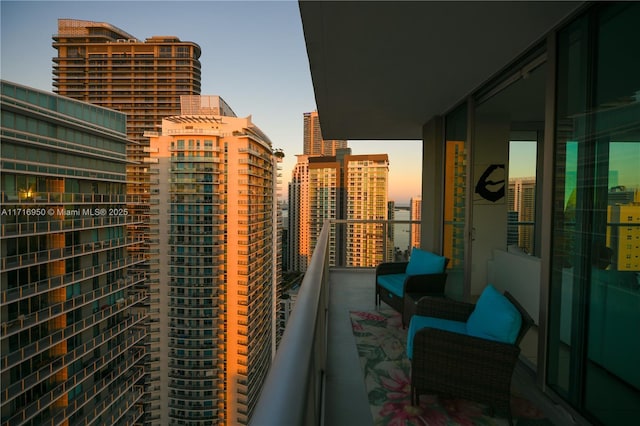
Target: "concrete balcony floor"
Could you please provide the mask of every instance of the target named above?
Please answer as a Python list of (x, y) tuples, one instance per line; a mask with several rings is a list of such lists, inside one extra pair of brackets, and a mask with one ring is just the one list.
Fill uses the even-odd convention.
[[(335, 426), (372, 425), (373, 420), (368, 401), (362, 371), (351, 326), (350, 311), (354, 310), (375, 311), (374, 290), (375, 273), (373, 269), (366, 270), (358, 269), (331, 269), (329, 276), (330, 293), (327, 368), (326, 379), (324, 424)], [(541, 392), (535, 384), (535, 377), (533, 372), (521, 362), (516, 369), (514, 376), (514, 386), (535, 405), (545, 413), (550, 421), (557, 425), (567, 425), (576, 424), (568, 415), (566, 411)]]

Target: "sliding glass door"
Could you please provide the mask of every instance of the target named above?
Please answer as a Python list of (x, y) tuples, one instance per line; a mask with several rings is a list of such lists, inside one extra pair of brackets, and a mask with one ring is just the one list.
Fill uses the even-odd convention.
[(596, 7), (558, 34), (558, 68), (553, 232), (550, 290), (547, 384), (587, 416), (604, 424), (614, 425), (635, 423), (640, 415), (640, 336), (637, 330), (640, 323), (640, 55), (637, 50), (640, 39), (640, 3), (620, 3)]

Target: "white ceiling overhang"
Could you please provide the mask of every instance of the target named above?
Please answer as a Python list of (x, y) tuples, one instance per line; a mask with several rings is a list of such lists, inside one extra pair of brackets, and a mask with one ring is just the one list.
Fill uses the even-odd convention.
[(512, 2), (450, 1), (442, 2), (420, 1), (395, 2), (387, 1), (301, 1), (299, 4), (313, 85), (324, 139), (379, 140), (422, 139), (422, 125), (432, 117), (446, 112), (528, 49), (542, 41), (547, 33), (585, 2)]

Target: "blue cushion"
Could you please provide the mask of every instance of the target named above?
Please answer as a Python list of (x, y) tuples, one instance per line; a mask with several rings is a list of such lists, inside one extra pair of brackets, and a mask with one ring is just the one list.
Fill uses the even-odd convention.
[(406, 278), (406, 274), (388, 274), (384, 275), (378, 276), (378, 284), (388, 290), (392, 293), (401, 298), (403, 297), (404, 287), (404, 282)]
[(465, 322), (462, 322), (444, 319), (425, 316), (414, 315), (411, 319), (408, 331), (407, 348), (407, 355), (410, 360), (412, 357), (414, 336), (420, 329), (429, 327), (466, 335), (467, 331), (467, 326)]
[(489, 283), (482, 293), (472, 313), (467, 321), (467, 332), (469, 335), (496, 341), (513, 344), (518, 336), (522, 321), (521, 314), (517, 309), (504, 295), (500, 293)]
[(442, 256), (423, 250), (417, 248), (413, 248), (410, 257), (410, 259), (405, 272), (408, 275), (416, 275), (429, 274), (444, 273), (445, 265), (446, 258)]

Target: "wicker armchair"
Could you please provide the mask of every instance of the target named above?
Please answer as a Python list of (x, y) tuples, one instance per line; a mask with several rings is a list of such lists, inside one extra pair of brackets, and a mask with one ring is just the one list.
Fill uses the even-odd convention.
[[(379, 277), (386, 275), (400, 275), (405, 273), (409, 262), (384, 262), (377, 266), (375, 272), (375, 305), (379, 306), (382, 301), (401, 314), (403, 327), (408, 323), (415, 310), (414, 303), (420, 298), (428, 295), (433, 296), (440, 296), (444, 297), (447, 276), (446, 272), (432, 274), (406, 275), (403, 278), (402, 291), (402, 296), (379, 284)], [(450, 260), (446, 258), (445, 263), (445, 269)]]
[[(505, 411), (512, 425), (510, 401), (511, 378), (520, 352), (519, 344), (533, 322), (532, 318), (509, 293), (505, 292), (507, 299), (515, 306), (522, 316), (522, 323), (514, 345), (433, 328), (424, 328), (417, 331), (414, 337), (411, 370), (411, 387), (412, 403), (418, 405), (420, 392), (429, 392), (472, 400), (489, 405), (493, 411), (500, 410)], [(438, 298), (426, 297), (419, 300), (416, 314), (426, 316), (465, 322), (474, 310), (473, 304)]]

